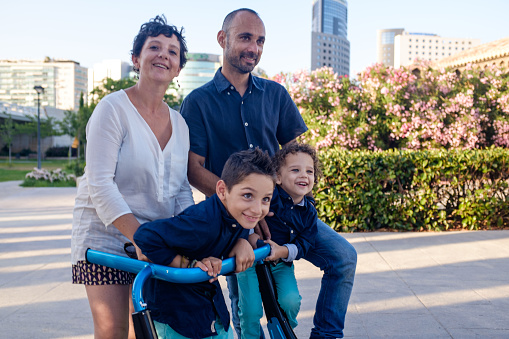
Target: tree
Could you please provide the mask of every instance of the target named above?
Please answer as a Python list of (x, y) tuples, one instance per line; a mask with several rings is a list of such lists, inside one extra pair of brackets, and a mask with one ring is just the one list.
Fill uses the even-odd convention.
[(78, 160), (80, 157), (80, 153), (81, 145), (86, 145), (86, 126), (91, 115), (97, 103), (93, 103), (89, 105), (84, 102), (84, 98), (83, 93), (81, 93), (80, 100), (80, 106), (77, 115), (77, 127), (76, 136), (78, 140)]
[[(62, 120), (57, 122), (58, 128), (59, 126), (60, 132), (64, 135), (68, 135), (72, 137), (76, 137), (78, 132), (79, 124), (79, 120), (78, 113), (70, 110), (64, 111), (64, 117)], [(69, 147), (69, 151), (68, 156), (70, 161), (72, 150), (72, 146), (70, 143)]]
[[(134, 79), (126, 78), (118, 80), (114, 80), (110, 78), (103, 79), (102, 85), (97, 87), (92, 90), (90, 94), (92, 98), (91, 103), (91, 107), (95, 109), (95, 106), (104, 96), (122, 89), (126, 89), (135, 85), (138, 82)], [(179, 96), (175, 96), (171, 94), (166, 93), (163, 100), (167, 103), (169, 107), (174, 108), (178, 108), (182, 102), (183, 99)], [(177, 92), (177, 88), (173, 82), (168, 87), (176, 92)]]
[(136, 84), (136, 80), (129, 78), (125, 78), (118, 80), (114, 80), (110, 78), (105, 78), (101, 86), (96, 87), (92, 90), (90, 94), (92, 99), (91, 102), (94, 108), (97, 103), (105, 96), (116, 91), (134, 86)]
[(4, 124), (0, 126), (0, 136), (4, 142), (8, 145), (9, 155), (9, 166), (11, 163), (11, 153), (12, 143), (14, 135), (18, 134), (16, 131), (14, 123), (11, 114), (8, 114), (8, 118), (4, 119)]
[[(171, 94), (165, 93), (163, 101), (165, 101), (168, 105), (168, 106), (174, 109), (178, 109), (180, 106), (183, 100), (184, 99), (180, 96), (175, 96)], [(171, 83), (170, 84), (169, 89), (173, 89), (176, 93), (178, 90), (173, 82)]]
[[(30, 121), (23, 124), (17, 124), (16, 129), (18, 132), (18, 134), (26, 134), (35, 137), (37, 136), (37, 116), (26, 115), (24, 116)], [(58, 134), (58, 133), (55, 129), (55, 118), (51, 117), (47, 117), (46, 119), (40, 119), (40, 125), (41, 139)]]

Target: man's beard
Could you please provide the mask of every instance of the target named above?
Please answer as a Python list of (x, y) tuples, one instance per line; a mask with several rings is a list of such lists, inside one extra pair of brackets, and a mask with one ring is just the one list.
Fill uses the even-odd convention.
[[(254, 68), (258, 63), (258, 57), (255, 53), (245, 52), (240, 53), (239, 57), (234, 56), (231, 52), (229, 48), (227, 48), (226, 55), (226, 61), (231, 65), (242, 73), (244, 74), (252, 72)], [(243, 58), (241, 57), (246, 57), (250, 58), (254, 60), (254, 64), (253, 65), (249, 65), (243, 64), (241, 60)]]

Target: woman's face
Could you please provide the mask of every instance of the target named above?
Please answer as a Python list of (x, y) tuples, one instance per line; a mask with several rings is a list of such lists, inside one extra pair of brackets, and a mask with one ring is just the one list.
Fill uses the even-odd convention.
[(150, 79), (154, 81), (170, 83), (174, 77), (178, 76), (180, 72), (180, 44), (177, 37), (174, 35), (170, 38), (169, 38), (162, 34), (156, 37), (148, 37), (144, 44), (140, 54), (138, 57), (134, 56), (132, 57), (133, 65), (139, 69), (139, 75), (140, 79)]

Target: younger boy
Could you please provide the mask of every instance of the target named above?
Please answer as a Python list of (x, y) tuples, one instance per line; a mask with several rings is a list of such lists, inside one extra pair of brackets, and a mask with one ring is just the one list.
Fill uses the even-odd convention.
[(230, 321), (228, 312), (217, 276), (221, 269), (221, 260), (227, 257), (239, 238), (247, 239), (249, 231), (268, 213), (276, 177), (270, 156), (258, 149), (239, 152), (232, 155), (225, 164), (221, 178), (216, 187), (216, 193), (207, 200), (188, 208), (176, 217), (146, 223), (140, 226), (134, 236), (134, 241), (148, 258), (156, 264), (169, 265), (178, 267), (186, 266), (189, 261), (207, 272), (213, 278), (207, 282), (191, 284), (178, 284), (152, 279), (145, 291), (145, 295), (159, 338), (204, 338), (208, 337), (221, 338), (234, 337), (229, 327)]
[[(314, 245), (315, 235), (317, 231), (317, 213), (314, 207), (312, 198), (308, 196), (321, 173), (315, 150), (307, 144), (292, 143), (285, 146), (275, 154), (273, 161), (277, 172), (277, 183), (271, 203), (270, 210), (275, 215), (266, 219), (272, 238), (264, 242), (271, 244), (271, 255), (264, 260), (274, 261), (275, 265), (271, 269), (276, 285), (279, 304), (286, 314), (290, 324), (294, 329), (298, 324), (296, 319), (300, 306), (301, 297), (299, 293), (294, 273), (293, 261), (304, 257), (309, 249)], [(255, 270), (253, 267), (237, 275), (239, 291), (239, 314), (242, 338), (260, 338), (260, 319), (263, 314), (261, 298)], [(256, 248), (256, 242), (260, 240), (258, 234), (251, 234), (248, 241)]]

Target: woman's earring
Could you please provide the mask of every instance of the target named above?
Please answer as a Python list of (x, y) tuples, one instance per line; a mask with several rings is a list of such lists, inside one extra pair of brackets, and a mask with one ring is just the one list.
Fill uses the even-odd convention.
[(181, 88), (180, 84), (178, 80), (179, 79), (176, 79), (177, 85), (179, 89)]

